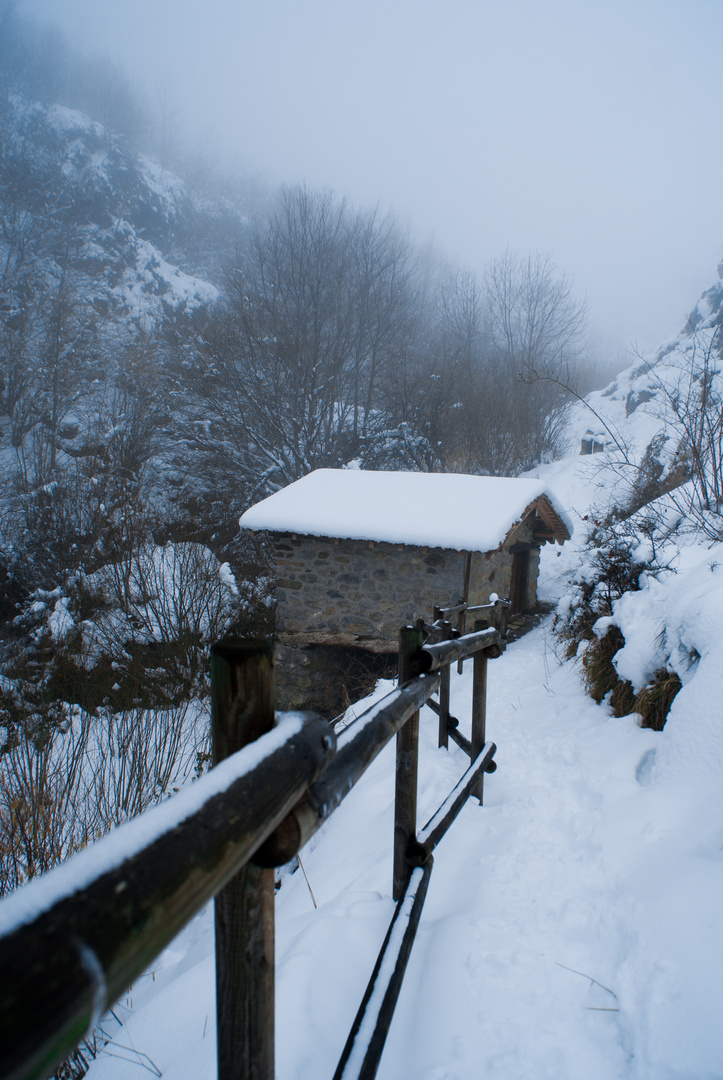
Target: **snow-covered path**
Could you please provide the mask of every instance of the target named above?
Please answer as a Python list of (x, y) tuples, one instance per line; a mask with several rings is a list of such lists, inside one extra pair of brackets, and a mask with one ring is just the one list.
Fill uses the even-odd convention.
[[(717, 789), (655, 772), (655, 751), (666, 734), (640, 730), (632, 716), (618, 720), (584, 696), (575, 667), (556, 660), (548, 626), (543, 626), (509, 648), (489, 669), (488, 736), (498, 744), (498, 771), (486, 780), (484, 808), (470, 801), (437, 850), (429, 894), (379, 1074), (380, 1080), (455, 1080), (554, 1077), (558, 1080), (699, 1080), (723, 1076), (720, 972), (723, 967), (723, 817)], [(286, 877), (277, 901), (277, 1077), (281, 1080), (318, 1080), (332, 1075), (392, 913), (391, 890), (393, 751), (390, 745), (303, 855), (319, 907), (315, 911), (301, 873)], [(214, 1077), (212, 937), (207, 912), (162, 956), (155, 975), (136, 985), (126, 1027), (115, 1031), (117, 1041), (147, 1053), (167, 1078)], [(431, 815), (466, 766), (463, 751), (436, 749), (436, 718), (426, 709), (422, 722), (420, 824)], [(91, 1068), (91, 1080), (133, 1076), (139, 1067), (103, 1056)], [(454, 681), (453, 711), (462, 719), (469, 713), (471, 669)]]

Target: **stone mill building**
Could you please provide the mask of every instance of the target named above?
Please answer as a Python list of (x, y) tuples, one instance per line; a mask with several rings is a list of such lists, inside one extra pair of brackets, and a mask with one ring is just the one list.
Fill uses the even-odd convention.
[(512, 613), (535, 609), (540, 546), (549, 542), (564, 543), (572, 532), (568, 519), (542, 481), (452, 474), (320, 469), (251, 507), (240, 519), (241, 528), (266, 532), (273, 543), (276, 561), (277, 702), (281, 708), (306, 707), (330, 715), (358, 696), (372, 677), (381, 674), (396, 656), (399, 627), (422, 616), (431, 620), (434, 607), (450, 607), (463, 598), (471, 605), (487, 603), (491, 593), (511, 599)]

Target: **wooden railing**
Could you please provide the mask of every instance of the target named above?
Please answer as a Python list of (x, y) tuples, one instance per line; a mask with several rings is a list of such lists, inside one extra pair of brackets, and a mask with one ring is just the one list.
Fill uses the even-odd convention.
[[(434, 607), (434, 627), (448, 627), (448, 636), (452, 629), (451, 618), (456, 615), (456, 632), (461, 635), (465, 634), (468, 616), (474, 616), (476, 625), (493, 626), (498, 629), (502, 637), (506, 639), (511, 605), (509, 598), (497, 599), (486, 604), (476, 605), (469, 605), (465, 599), (460, 599), (457, 604), (446, 608)], [(458, 673), (462, 673), (463, 667), (463, 660), (459, 660), (458, 665)]]
[[(494, 771), (495, 745), (484, 738), (487, 659), (500, 654), (504, 645), (498, 629), (480, 624), (473, 633), (457, 636), (443, 619), (401, 630), (399, 686), (357, 718), (337, 739), (329, 724), (313, 714), (274, 714), (271, 644), (218, 644), (212, 651), (212, 727), (214, 768), (187, 790), (131, 822), (0, 903), (0, 1080), (48, 1077), (128, 987), (205, 904), (215, 895), (218, 1056), (218, 1080), (273, 1080), (274, 1069), (274, 868), (291, 860), (336, 808), (391, 738), (397, 736), (393, 879), (395, 914), (335, 1074), (335, 1080), (371, 1079), (376, 1072), (425, 899), (435, 848), (471, 795), (482, 801), (484, 773)], [(449, 796), (421, 830), (417, 830), (417, 780), (419, 709), (430, 703), (439, 716), (439, 745), (451, 737), (470, 755), (470, 765)], [(449, 711), (449, 664), (467, 657), (474, 658), (471, 739), (464, 738)]]

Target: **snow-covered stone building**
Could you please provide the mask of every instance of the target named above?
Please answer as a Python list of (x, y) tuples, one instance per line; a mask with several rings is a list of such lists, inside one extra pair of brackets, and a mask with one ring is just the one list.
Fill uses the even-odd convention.
[[(396, 653), (399, 627), (422, 616), (431, 620), (434, 606), (448, 607), (465, 598), (470, 605), (486, 603), (491, 593), (511, 598), (513, 614), (535, 607), (540, 545), (568, 540), (573, 527), (542, 481), (439, 473), (379, 472), (352, 470), (317, 470), (254, 506), (241, 517), (241, 528), (268, 533), (275, 549), (277, 580), (276, 628), (279, 646), (279, 669), (297, 668), (292, 675), (304, 694), (313, 669), (328, 670), (318, 649), (359, 649), (378, 654)], [(311, 704), (309, 700), (292, 700), (283, 693), (285, 707)], [(280, 688), (288, 681), (278, 670)]]

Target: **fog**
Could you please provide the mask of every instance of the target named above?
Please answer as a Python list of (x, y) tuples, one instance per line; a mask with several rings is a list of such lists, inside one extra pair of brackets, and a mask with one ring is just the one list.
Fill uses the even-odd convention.
[(720, 188), (722, 170), (720, 44), (723, 39), (723, 4), (718, 0), (585, 0), (506, 0), (435, 0), (254, 0), (24, 0), (21, 12), (59, 24), (74, 44), (114, 58), (157, 102), (160, 88), (191, 139), (222, 147), (273, 181), (331, 187), (357, 204), (381, 204), (394, 209), (420, 242), (432, 241), (446, 256), (476, 270), (507, 249), (551, 254), (589, 303), (594, 330), (613, 342), (653, 345), (678, 331), (702, 289), (712, 281), (723, 252)]

